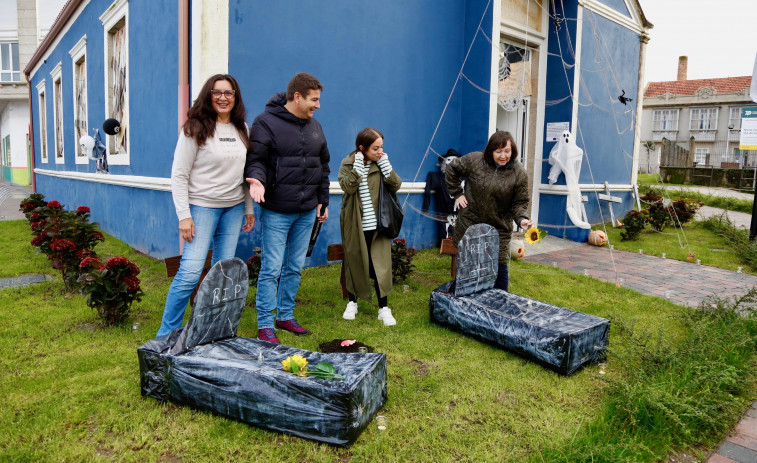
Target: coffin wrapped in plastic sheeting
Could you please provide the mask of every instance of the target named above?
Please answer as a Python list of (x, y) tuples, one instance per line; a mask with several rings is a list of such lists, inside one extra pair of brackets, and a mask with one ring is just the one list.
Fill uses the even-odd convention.
[[(348, 448), (356, 439), (386, 401), (386, 356), (382, 354), (324, 354), (235, 336), (247, 293), (247, 270), (240, 259), (228, 259), (219, 262), (208, 274), (199, 289), (194, 310), (186, 327), (176, 329), (166, 336), (149, 341), (138, 349), (142, 395), (214, 412), (256, 426)], [(281, 361), (295, 354), (303, 356), (311, 366), (323, 361), (333, 365), (345, 380), (327, 380), (310, 377), (299, 377), (283, 370)]]
[[(493, 288), (494, 284), (466, 281), (465, 288), (477, 288), (473, 293), (469, 290), (459, 291), (454, 282), (445, 283), (432, 292), (429, 304), (431, 321), (520, 354), (565, 375), (569, 375), (585, 364), (598, 361), (604, 357), (608, 344), (609, 320), (538, 301)], [(477, 255), (498, 248), (491, 241), (499, 238), (485, 225), (480, 224), (470, 228), (458, 246), (458, 268), (463, 267), (463, 275), (481, 275), (482, 279), (491, 280), (492, 266), (497, 264), (495, 259)]]

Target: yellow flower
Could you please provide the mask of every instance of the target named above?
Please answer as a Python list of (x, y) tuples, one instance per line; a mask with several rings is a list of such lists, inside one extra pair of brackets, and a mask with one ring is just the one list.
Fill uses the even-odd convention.
[(299, 355), (294, 355), (282, 361), (283, 369), (288, 372), (293, 372), (292, 363), (293, 361), (297, 366), (298, 372), (302, 371), (307, 370), (307, 363), (308, 363), (306, 359)]
[(535, 227), (532, 227), (525, 232), (525, 239), (527, 244), (533, 244), (539, 242), (542, 238), (545, 233), (541, 230)]

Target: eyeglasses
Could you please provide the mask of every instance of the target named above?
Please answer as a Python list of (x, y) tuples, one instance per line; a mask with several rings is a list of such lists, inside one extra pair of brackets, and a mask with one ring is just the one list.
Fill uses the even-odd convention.
[(227, 90), (223, 91), (215, 89), (214, 89), (210, 91), (210, 92), (213, 98), (218, 99), (223, 95), (224, 96), (228, 99), (234, 98), (235, 96), (235, 90)]

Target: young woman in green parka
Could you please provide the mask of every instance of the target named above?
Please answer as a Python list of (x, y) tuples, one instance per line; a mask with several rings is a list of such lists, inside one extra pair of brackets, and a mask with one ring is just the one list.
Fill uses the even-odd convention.
[(388, 306), (388, 295), (392, 289), (391, 240), (378, 233), (376, 229), (377, 224), (376, 213), (381, 182), (385, 181), (390, 190), (395, 192), (399, 190), (402, 181), (389, 162), (388, 155), (383, 150), (383, 134), (374, 128), (365, 128), (358, 133), (355, 144), (356, 149), (343, 160), (339, 169), (338, 180), (343, 193), (340, 221), (340, 226), (345, 255), (344, 262), (346, 285), (349, 296), (349, 302), (343, 314), (343, 319), (354, 320), (358, 310), (357, 299), (372, 300), (370, 278), (374, 278), (374, 286), (378, 300), (378, 319), (388, 326), (394, 326), (396, 322)]

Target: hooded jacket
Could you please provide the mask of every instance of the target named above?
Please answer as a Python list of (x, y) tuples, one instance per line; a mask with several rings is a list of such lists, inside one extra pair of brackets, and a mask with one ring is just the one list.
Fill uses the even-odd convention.
[(248, 151), (245, 167), (245, 177), (258, 179), (265, 187), (265, 200), (260, 206), (272, 211), (282, 213), (299, 213), (314, 209), (318, 203), (327, 208), (329, 200), (329, 164), (330, 156), (325, 138), (320, 123), (313, 118), (300, 119), (285, 108), (286, 101), (286, 92), (281, 92), (273, 95), (266, 104), (265, 111), (256, 117), (250, 131), (252, 149)]
[[(513, 157), (505, 166), (497, 168), (492, 158), (484, 159), (483, 152), (472, 152), (451, 162), (446, 171), (446, 181), (449, 192), (456, 199), (464, 193), (468, 201), (468, 206), (459, 210), (454, 233), (454, 241), (458, 243), (469, 226), (479, 223), (489, 224), (498, 230), (500, 239), (499, 264), (508, 263), (509, 245), (514, 222), (519, 223), (523, 218), (528, 219), (527, 211), (530, 198), (527, 175), (520, 163)], [(462, 177), (466, 177), (465, 193), (461, 186)]]

